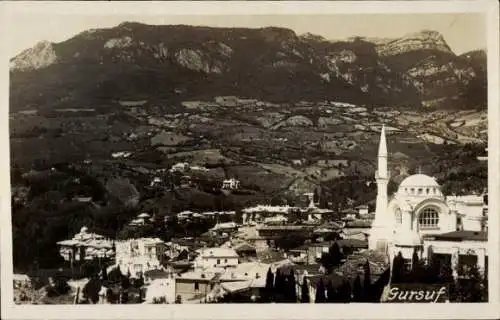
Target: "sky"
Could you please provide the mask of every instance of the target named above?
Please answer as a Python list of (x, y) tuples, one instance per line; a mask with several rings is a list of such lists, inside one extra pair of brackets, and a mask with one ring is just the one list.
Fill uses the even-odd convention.
[(285, 27), (294, 30), (298, 35), (308, 32), (320, 35), (330, 40), (340, 40), (353, 36), (393, 38), (420, 31), (424, 29), (437, 31), (441, 33), (452, 50), (457, 54), (473, 50), (486, 48), (486, 23), (483, 15), (476, 13), (406, 14), (341, 14), (319, 15), (172, 15), (146, 15), (138, 16), (118, 14), (108, 15), (49, 14), (17, 13), (15, 17), (10, 17), (10, 23), (12, 27), (10, 32), (9, 53), (11, 57), (43, 40), (54, 42), (60, 42), (68, 39), (83, 31), (93, 28), (109, 28), (117, 25), (124, 21), (131, 21), (149, 24), (181, 24), (220, 27), (242, 27), (257, 28), (271, 26)]

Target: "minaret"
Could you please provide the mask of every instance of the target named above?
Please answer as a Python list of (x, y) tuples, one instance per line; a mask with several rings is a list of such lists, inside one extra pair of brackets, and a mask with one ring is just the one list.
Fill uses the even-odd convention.
[(387, 189), (390, 176), (388, 169), (387, 160), (388, 156), (387, 151), (387, 147), (385, 133), (385, 125), (382, 125), (378, 154), (378, 169), (375, 174), (375, 177), (377, 185), (377, 192), (376, 205), (375, 218), (372, 225), (369, 244), (369, 249), (386, 251), (388, 243), (391, 239), (392, 229), (391, 220), (388, 216), (387, 208), (388, 206), (388, 193)]

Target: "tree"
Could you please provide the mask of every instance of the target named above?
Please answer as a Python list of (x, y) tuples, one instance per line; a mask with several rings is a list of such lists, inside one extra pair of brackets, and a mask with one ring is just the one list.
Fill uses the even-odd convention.
[(412, 257), (412, 261), (411, 278), (412, 281), (417, 283), (421, 281), (423, 277), (423, 269), (422, 262), (419, 258), (416, 250), (415, 250)]
[(87, 283), (84, 287), (82, 291), (84, 299), (94, 304), (98, 303), (99, 299), (99, 292), (101, 288), (101, 283), (96, 277), (92, 277)]
[(121, 281), (124, 276), (121, 272), (120, 267), (116, 267), (109, 272), (108, 276), (107, 276), (109, 281), (114, 282), (121, 282)]
[(487, 301), (487, 282), (485, 282), (478, 269), (477, 264), (473, 264), (463, 273), (462, 278), (458, 282), (456, 286), (456, 292), (452, 292), (455, 297), (454, 297), (457, 302), (483, 302)]
[(366, 302), (372, 302), (373, 297), (372, 296), (372, 290), (371, 277), (370, 264), (368, 260), (367, 259), (364, 265), (364, 276), (363, 280), (364, 300)]
[(297, 303), (296, 281), (293, 269), (292, 271), (291, 269), (290, 273), (287, 278), (287, 284), (286, 297), (287, 295), (286, 301), (288, 302)]
[(331, 273), (332, 269), (337, 266), (341, 263), (342, 255), (340, 251), (340, 249), (337, 243), (335, 241), (329, 249), (328, 252), (323, 254), (321, 260), (322, 265), (324, 266), (327, 271), (327, 273)]
[(315, 303), (322, 303), (326, 302), (325, 291), (325, 287), (322, 277), (317, 284), (316, 289)]
[(105, 266), (104, 265), (101, 269), (101, 277), (102, 281), (107, 281), (108, 279), (108, 274)]
[(353, 289), (353, 301), (356, 302), (361, 302), (363, 299), (363, 290), (361, 286), (361, 281), (359, 275), (357, 275), (354, 282)]
[(308, 282), (306, 276), (304, 276), (303, 279), (301, 287), (301, 302), (304, 303), (309, 303), (310, 301), (309, 291), (309, 287)]
[(339, 289), (338, 298), (339, 302), (346, 303), (350, 302), (352, 298), (351, 295), (351, 286), (349, 281), (345, 279), (344, 279)]
[(335, 289), (331, 281), (330, 279), (326, 287), (327, 297), (326, 301), (329, 302), (336, 302), (336, 294)]
[(274, 291), (274, 298), (277, 302), (283, 299), (283, 296), (285, 292), (286, 288), (286, 278), (279, 269), (276, 272), (275, 276)]
[(392, 270), (392, 275), (391, 282), (394, 283), (399, 283), (403, 281), (404, 273), (404, 260), (401, 252), (397, 252), (399, 253), (394, 257), (393, 261)]
[(265, 300), (269, 302), (273, 300), (274, 286), (274, 275), (270, 268), (269, 267), (266, 277), (265, 296)]
[(333, 266), (337, 266), (341, 263), (342, 255), (340, 249), (340, 248), (337, 242), (334, 242), (332, 246), (331, 248), (330, 246), (329, 252)]

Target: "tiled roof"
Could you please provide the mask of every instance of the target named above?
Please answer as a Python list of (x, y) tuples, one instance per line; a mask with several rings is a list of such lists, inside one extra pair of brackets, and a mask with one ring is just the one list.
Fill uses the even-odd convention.
[(427, 239), (431, 239), (447, 241), (488, 241), (488, 233), (484, 231), (454, 231), (448, 233), (440, 234), (426, 237)]
[(372, 223), (372, 220), (355, 220), (353, 221), (347, 221), (346, 223), (346, 227), (349, 228), (349, 227), (354, 228), (366, 228), (371, 227)]
[(349, 246), (347, 247), (362, 248), (368, 248), (368, 242), (363, 240), (353, 239), (340, 239), (342, 240), (337, 240), (337, 242), (340, 247), (344, 247)]

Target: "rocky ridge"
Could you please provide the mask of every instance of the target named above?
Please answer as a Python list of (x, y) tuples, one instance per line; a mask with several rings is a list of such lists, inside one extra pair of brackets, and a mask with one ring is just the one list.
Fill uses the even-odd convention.
[[(11, 62), (12, 89), (11, 102), (13, 109), (21, 109), (28, 105), (46, 108), (47, 103), (90, 104), (107, 99), (119, 99), (126, 95), (138, 98), (156, 96), (173, 100), (194, 97), (212, 98), (216, 95), (232, 94), (271, 101), (281, 101), (305, 99), (319, 101), (327, 99), (357, 104), (407, 107), (422, 107), (463, 109), (485, 107), (485, 78), (477, 72), (480, 59), (468, 59), (466, 55), (455, 56), (439, 32), (425, 30), (397, 39), (370, 39), (354, 37), (345, 41), (327, 41), (323, 37), (310, 34), (298, 36), (291, 30), (281, 28), (239, 29), (180, 26), (154, 26), (127, 22), (113, 28), (88, 30), (62, 43), (54, 44), (43, 42), (13, 58)], [(39, 96), (41, 92), (45, 97), (42, 104)]]

